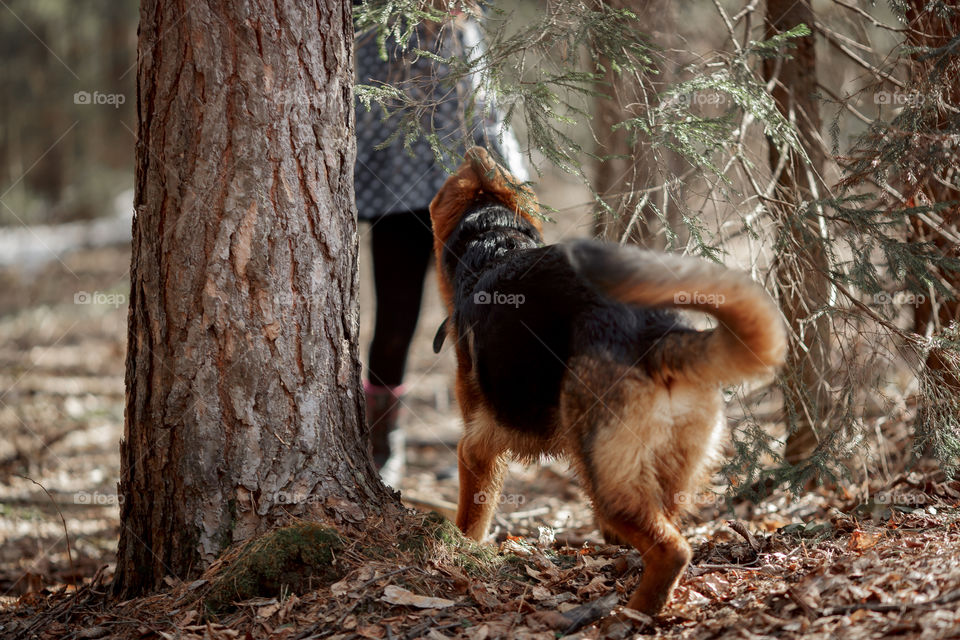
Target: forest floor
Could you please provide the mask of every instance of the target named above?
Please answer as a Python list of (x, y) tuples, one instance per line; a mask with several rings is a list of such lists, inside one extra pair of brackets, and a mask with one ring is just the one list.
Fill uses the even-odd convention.
[[(533, 466), (512, 465), (487, 550), (459, 542), (434, 520), (422, 520), (428, 549), (402, 544), (378, 558), (360, 553), (365, 541), (353, 540), (337, 555), (338, 581), (247, 599), (217, 616), (209, 615), (192, 595), (213, 577), (185, 584), (170, 578), (167, 592), (118, 603), (106, 598), (118, 535), (118, 443), (122, 433), (128, 246), (76, 251), (43, 266), (0, 268), (0, 638), (472, 638), (630, 637), (636, 634), (675, 638), (848, 637), (960, 637), (960, 485), (926, 464), (908, 465), (910, 402), (892, 414), (871, 418), (881, 441), (866, 481), (817, 488), (797, 498), (778, 490), (758, 504), (726, 500), (707, 490), (684, 523), (696, 554), (666, 610), (655, 620), (634, 614), (628, 627), (603, 614), (626, 602), (640, 575), (642, 562), (635, 551), (604, 544), (594, 526), (589, 506), (566, 465), (556, 460)], [(407, 472), (398, 489), (409, 505), (433, 507), (448, 515), (456, 500), (455, 449), (460, 426), (451, 392), (452, 357), (448, 350), (436, 357), (429, 346), (443, 316), (431, 283), (410, 361), (404, 427), (407, 434)], [(365, 345), (370, 334), (369, 255), (363, 254), (363, 333)]]

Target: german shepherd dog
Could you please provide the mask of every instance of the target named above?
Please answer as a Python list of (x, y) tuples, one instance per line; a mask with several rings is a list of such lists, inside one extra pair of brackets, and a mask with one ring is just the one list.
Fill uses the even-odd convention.
[[(653, 616), (665, 605), (691, 557), (691, 548), (675, 524), (686, 496), (695, 491), (715, 449), (723, 420), (722, 386), (770, 372), (785, 359), (785, 334), (777, 307), (764, 290), (745, 275), (705, 261), (586, 240), (546, 246), (543, 242), (535, 195), (490, 158), (484, 149), (475, 146), (430, 203), (440, 292), (450, 315), (433, 345), (438, 352), (445, 334), (455, 341), (457, 360), (456, 393), (464, 421), (464, 433), (458, 445), (459, 499), (456, 526), (478, 542), (485, 536), (500, 494), (508, 454), (531, 462), (543, 455), (566, 456), (584, 485), (605, 537), (632, 545), (642, 554), (645, 571), (627, 606)], [(672, 306), (709, 313), (719, 321), (716, 329), (702, 332), (686, 327)]]

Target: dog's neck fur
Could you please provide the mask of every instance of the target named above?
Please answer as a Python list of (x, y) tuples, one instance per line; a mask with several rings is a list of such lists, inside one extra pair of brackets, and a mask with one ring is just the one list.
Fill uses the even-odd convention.
[(501, 263), (510, 255), (515, 255), (518, 250), (535, 248), (544, 245), (540, 230), (525, 217), (496, 202), (488, 200), (479, 200), (466, 210), (444, 244), (441, 267), (449, 281), (457, 283), (456, 296), (468, 295), (486, 270)]
[[(461, 259), (467, 250), (465, 245), (489, 229), (474, 229), (471, 214), (488, 206), (503, 207), (507, 213), (496, 226), (512, 229), (528, 236), (535, 246), (541, 242), (540, 235), (541, 224), (535, 213), (539, 210), (535, 194), (529, 186), (522, 183), (493, 161), (485, 150), (478, 146), (468, 150), (457, 172), (448, 178), (429, 206), (435, 239), (434, 249), (438, 267), (440, 292), (449, 313), (453, 312), (453, 276), (457, 271), (447, 269), (447, 258)], [(458, 246), (448, 252), (450, 244)]]

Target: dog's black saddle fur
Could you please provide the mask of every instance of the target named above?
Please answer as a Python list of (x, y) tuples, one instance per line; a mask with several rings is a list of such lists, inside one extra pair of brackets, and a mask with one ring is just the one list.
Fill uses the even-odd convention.
[(458, 340), (472, 340), (471, 354), (479, 385), (492, 405), (500, 425), (548, 438), (554, 428), (561, 383), (571, 357), (578, 354), (595, 356), (643, 368), (644, 362), (655, 363), (658, 339), (670, 332), (689, 331), (674, 311), (628, 306), (601, 295), (572, 265), (563, 244), (544, 246), (540, 233), (529, 222), (502, 205), (482, 201), (467, 211), (446, 242), (441, 265), (454, 285), (454, 324), (459, 330)]

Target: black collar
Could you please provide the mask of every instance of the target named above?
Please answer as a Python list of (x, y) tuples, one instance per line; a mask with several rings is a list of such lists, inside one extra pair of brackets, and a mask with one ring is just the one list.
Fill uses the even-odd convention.
[(449, 321), (449, 317), (446, 317), (440, 325), (433, 341), (433, 350), (435, 354), (439, 353), (444, 343), (447, 332), (447, 325)]

